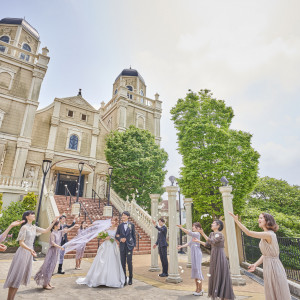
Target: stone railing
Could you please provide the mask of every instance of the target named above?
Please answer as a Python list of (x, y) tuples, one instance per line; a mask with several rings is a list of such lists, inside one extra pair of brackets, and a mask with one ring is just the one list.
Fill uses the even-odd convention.
[(38, 189), (38, 181), (32, 179), (24, 178), (19, 178), (1, 175), (0, 176), (0, 186), (3, 187), (16, 187), (22, 189), (26, 190), (25, 191), (33, 189)]
[(130, 212), (131, 216), (138, 225), (150, 236), (151, 234), (151, 230), (152, 226), (151, 217), (147, 212), (136, 203), (134, 195), (133, 194), (133, 198), (131, 202), (129, 202), (129, 198), (127, 195), (127, 201), (125, 201), (121, 198), (112, 190), (111, 191), (110, 200), (111, 202), (118, 210), (121, 214), (125, 210)]

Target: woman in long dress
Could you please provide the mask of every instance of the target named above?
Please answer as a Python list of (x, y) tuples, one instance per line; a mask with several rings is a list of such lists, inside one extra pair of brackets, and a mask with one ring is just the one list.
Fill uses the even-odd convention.
[(51, 231), (49, 244), (49, 248), (45, 258), (44, 262), (34, 277), (34, 279), (38, 285), (42, 285), (44, 289), (50, 290), (54, 288), (50, 283), (54, 270), (58, 260), (59, 250), (65, 250), (61, 245), (61, 240), (63, 235), (73, 229), (73, 227), (69, 228), (65, 227), (63, 230), (59, 230), (60, 226), (60, 222), (56, 220)]
[(9, 288), (7, 300), (13, 300), (16, 294), (18, 289), (21, 284), (26, 286), (29, 284), (31, 275), (32, 267), (32, 256), (35, 257), (37, 256), (33, 245), (35, 238), (37, 234), (41, 234), (48, 233), (51, 229), (56, 221), (57, 221), (58, 217), (53, 221), (47, 229), (44, 229), (32, 224), (35, 219), (35, 211), (26, 211), (22, 217), (23, 223), (21, 228), (17, 239), (19, 242), (20, 247), (19, 247), (14, 256), (3, 288)]
[(25, 222), (24, 221), (20, 221), (18, 220), (13, 222), (12, 222), (6, 230), (0, 235), (0, 252), (4, 252), (7, 248), (6, 245), (2, 244), (1, 243), (1, 242), (5, 241), (6, 237), (11, 229), (16, 226), (18, 226)]
[(111, 227), (106, 231), (109, 235), (99, 248), (97, 254), (87, 275), (85, 278), (80, 278), (76, 280), (76, 284), (84, 284), (90, 287), (97, 287), (101, 285), (105, 286), (112, 287), (120, 288), (124, 286), (125, 281), (125, 277), (120, 258), (120, 253), (119, 248), (115, 240), (115, 234), (116, 234), (118, 218), (116, 217), (111, 220)]
[(210, 233), (209, 237), (205, 234), (202, 228), (196, 230), (206, 239), (206, 243), (203, 242), (197, 239), (193, 239), (193, 241), (202, 244), (203, 246), (211, 248), (209, 274), (206, 275), (209, 277), (208, 292), (208, 296), (214, 299), (219, 298), (223, 300), (231, 300), (235, 298), (233, 291), (229, 268), (228, 262), (224, 250), (224, 236), (221, 232), (224, 226), (222, 220), (216, 220), (212, 223), (211, 228), (214, 231)]
[[(195, 279), (196, 290), (193, 294), (193, 295), (198, 296), (203, 296), (202, 283), (203, 277), (201, 268), (202, 260), (202, 252), (199, 243), (195, 242), (191, 239), (189, 243), (187, 243), (184, 245), (178, 246), (178, 250), (179, 249), (189, 246), (191, 250), (191, 270), (192, 268), (191, 277), (193, 279)], [(199, 232), (197, 232), (197, 229), (201, 229), (201, 225), (199, 222), (195, 222), (192, 226), (192, 231), (183, 228), (182, 225), (177, 225), (180, 229), (193, 238), (200, 240), (200, 236), (201, 236)]]
[[(80, 270), (82, 258), (83, 258), (85, 249), (86, 248), (86, 244), (84, 241), (82, 244), (78, 245), (78, 247), (76, 249), (76, 256), (75, 261), (76, 259), (76, 264), (75, 268), (76, 270)], [(82, 221), (81, 224), (80, 228), (78, 229), (77, 236), (83, 235), (86, 228), (88, 228), (86, 221)]]
[(246, 235), (256, 238), (261, 239), (259, 245), (262, 255), (257, 262), (249, 266), (249, 272), (254, 272), (259, 265), (263, 263), (264, 288), (265, 292), (265, 300), (290, 300), (291, 296), (285, 270), (279, 258), (279, 247), (276, 235), (275, 233), (279, 228), (273, 216), (267, 213), (263, 213), (259, 215), (258, 223), (263, 232), (249, 231), (238, 219), (238, 215), (234, 215), (231, 211), (229, 213), (237, 224)]

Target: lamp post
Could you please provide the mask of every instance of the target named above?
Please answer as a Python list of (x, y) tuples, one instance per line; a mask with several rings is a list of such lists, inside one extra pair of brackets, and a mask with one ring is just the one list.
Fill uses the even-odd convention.
[(110, 193), (111, 183), (111, 179), (113, 171), (113, 167), (109, 167), (108, 169), (109, 179), (109, 186), (108, 193), (107, 202), (107, 206), (111, 205), (110, 204)]
[(79, 177), (77, 191), (77, 195), (76, 202), (80, 201), (79, 200), (80, 186), (81, 179), (81, 175), (84, 165), (84, 161), (83, 163), (82, 161), (78, 163)]
[(49, 171), (50, 170), (52, 161), (50, 160), (43, 160), (42, 166), (43, 178), (41, 190), (39, 200), (39, 204), (37, 214), (36, 221), (36, 225), (38, 225), (39, 217), (40, 213), (41, 203), (43, 197), (43, 193), (45, 181), (47, 174)]
[[(178, 187), (179, 203), (179, 221), (180, 225), (182, 224), (181, 211), (181, 197), (180, 188), (178, 184), (178, 182), (176, 182), (176, 184)], [(182, 230), (180, 230), (180, 245), (182, 245)], [(182, 247), (178, 252), (178, 253), (182, 254), (186, 254), (185, 253), (182, 249)]]

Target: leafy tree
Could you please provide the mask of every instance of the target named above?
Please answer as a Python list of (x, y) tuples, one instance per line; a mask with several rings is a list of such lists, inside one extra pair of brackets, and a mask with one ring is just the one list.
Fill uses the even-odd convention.
[(177, 103), (171, 110), (172, 119), (177, 130), (179, 152), (182, 156), (184, 165), (181, 169), (181, 179), (179, 179), (179, 183), (184, 195), (194, 199), (194, 219), (200, 220), (200, 217), (206, 214), (206, 217), (202, 219), (202, 223), (211, 222), (212, 218), (219, 217), (223, 215), (222, 197), (219, 191), (221, 177), (226, 176), (233, 188), (233, 204), (235, 213), (240, 213), (245, 203), (245, 197), (253, 188), (257, 180), (259, 154), (251, 147), (251, 134), (246, 132), (230, 129), (231, 122), (234, 115), (232, 108), (225, 105), (224, 100), (218, 100), (212, 97), (212, 93), (208, 90), (202, 90), (198, 93), (189, 91), (184, 99), (178, 99)]
[(125, 132), (121, 132), (115, 131), (111, 132), (107, 138), (105, 153), (107, 161), (113, 168), (112, 187), (124, 200), (127, 195), (136, 194), (136, 202), (150, 212), (151, 203), (149, 193), (163, 193), (162, 187), (166, 171), (164, 170), (168, 157), (167, 153), (156, 144), (154, 136), (149, 131), (139, 129), (134, 126), (130, 126)]
[(272, 178), (268, 177), (264, 177), (259, 179), (254, 189), (251, 193), (247, 198), (248, 207), (256, 207), (262, 210), (262, 211), (273, 210), (286, 214), (291, 215), (300, 215), (300, 190), (298, 186), (292, 186), (288, 184), (285, 180)]

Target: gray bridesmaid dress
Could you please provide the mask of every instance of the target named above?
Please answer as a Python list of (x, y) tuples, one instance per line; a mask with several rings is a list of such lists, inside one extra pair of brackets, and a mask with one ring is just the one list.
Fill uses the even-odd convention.
[(47, 286), (47, 284), (51, 282), (50, 281), (57, 263), (60, 248), (54, 246), (54, 243), (58, 245), (60, 245), (62, 240), (63, 230), (59, 230), (57, 231), (53, 230), (50, 235), (49, 248), (47, 253), (43, 264), (35, 276), (34, 279), (38, 285)]
[(209, 280), (208, 291), (208, 296), (213, 299), (222, 298), (230, 300), (235, 298), (232, 287), (231, 277), (230, 275), (229, 266), (224, 250), (224, 235), (220, 232), (215, 233), (211, 232), (207, 241), (206, 244), (207, 247), (211, 247), (210, 264), (209, 272), (210, 277), (208, 273)]
[[(202, 259), (202, 252), (199, 243), (195, 242), (191, 239), (189, 243), (188, 244), (191, 250), (191, 267), (192, 271), (191, 274), (191, 278), (196, 279), (203, 280), (202, 269), (201, 271)], [(193, 232), (190, 230), (189, 229), (188, 235), (199, 240), (200, 240), (200, 236), (201, 236), (199, 232)]]
[(263, 272), (264, 280), (265, 300), (290, 300), (291, 296), (285, 270), (279, 258), (279, 247), (276, 235), (273, 231), (269, 231), (271, 234), (271, 242), (270, 244), (264, 239), (261, 240), (259, 244), (260, 249), (263, 256)]
[[(30, 279), (32, 270), (32, 264), (33, 258), (31, 252), (21, 247), (19, 247), (14, 256), (3, 288), (19, 288), (20, 285), (27, 285), (30, 283)], [(29, 248), (33, 249), (33, 245), (35, 237), (38, 233), (42, 233), (43, 229), (34, 225), (27, 223), (21, 227), (17, 240), (24, 240), (24, 242)]]

